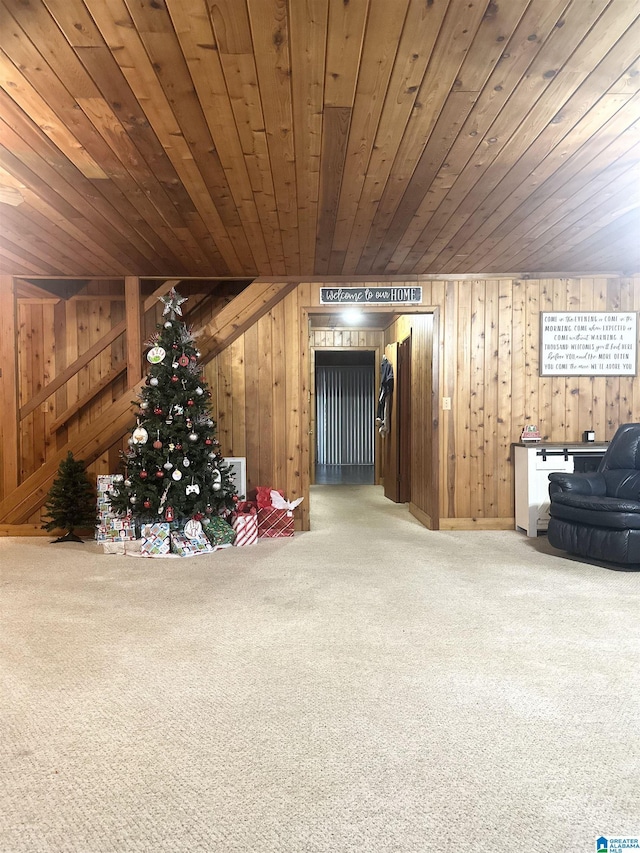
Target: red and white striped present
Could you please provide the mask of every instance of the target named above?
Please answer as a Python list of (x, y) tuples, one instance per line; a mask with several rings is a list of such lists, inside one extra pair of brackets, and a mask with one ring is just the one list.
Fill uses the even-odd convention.
[(258, 544), (258, 523), (256, 506), (248, 502), (238, 503), (235, 515), (232, 522), (233, 529), (236, 533), (236, 537), (233, 544), (238, 547)]
[(269, 538), (294, 537), (294, 520), (292, 510), (281, 509), (272, 507), (266, 508), (258, 507), (258, 534), (260, 538)]

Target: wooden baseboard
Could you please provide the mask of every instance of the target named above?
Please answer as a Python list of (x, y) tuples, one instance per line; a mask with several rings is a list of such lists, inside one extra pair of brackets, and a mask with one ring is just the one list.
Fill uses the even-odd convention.
[(440, 518), (440, 530), (515, 530), (515, 518), (472, 518)]
[(410, 502), (408, 506), (411, 514), (426, 527), (431, 530), (438, 530), (438, 523), (426, 513), (414, 504)]
[[(42, 529), (40, 525), (32, 524), (18, 524), (14, 525), (6, 524), (0, 524), (0, 537), (28, 536), (49, 537), (53, 539), (63, 535), (65, 531), (55, 531), (51, 532)], [(91, 529), (76, 530), (77, 535), (86, 540), (93, 540), (95, 537), (95, 531)]]

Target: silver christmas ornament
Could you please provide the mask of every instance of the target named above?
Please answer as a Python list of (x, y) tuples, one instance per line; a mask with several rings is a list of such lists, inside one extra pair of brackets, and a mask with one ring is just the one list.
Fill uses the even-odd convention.
[(196, 386), (195, 393), (199, 396), (200, 396), (204, 393), (202, 388), (199, 385), (197, 388)]
[(194, 432), (191, 433), (190, 432), (188, 437), (190, 441), (195, 442), (198, 440), (198, 435)]
[(134, 495), (130, 497), (130, 502), (131, 504), (135, 504), (137, 501), (137, 497)]
[(151, 377), (149, 381), (150, 381), (150, 385), (155, 387), (158, 386), (159, 381), (157, 377)]
[(179, 469), (175, 469), (173, 472), (172, 476), (173, 480), (178, 481), (182, 478), (182, 473)]
[(124, 486), (128, 488), (129, 487), (132, 485), (132, 482), (128, 479), (124, 481)]
[(218, 482), (214, 482), (216, 483), (213, 483), (212, 487), (214, 491), (217, 491), (221, 489), (221, 484)]
[(189, 459), (185, 457), (183, 460), (183, 466), (185, 467), (189, 467), (190, 463), (190, 461)]
[(172, 467), (173, 469), (173, 465), (168, 459), (167, 462), (164, 463), (163, 468), (168, 471), (169, 469), (170, 471)]
[(164, 328), (166, 329), (170, 329), (172, 327), (172, 323), (171, 322), (167, 320), (164, 324)]

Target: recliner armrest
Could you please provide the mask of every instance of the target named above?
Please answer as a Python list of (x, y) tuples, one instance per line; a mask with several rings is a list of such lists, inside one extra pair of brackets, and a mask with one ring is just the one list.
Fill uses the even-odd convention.
[(549, 492), (551, 499), (556, 494), (563, 492), (571, 492), (575, 494), (586, 495), (596, 495), (601, 496), (606, 495), (606, 482), (604, 476), (600, 473), (595, 472), (577, 473), (571, 473), (553, 472), (549, 474)]

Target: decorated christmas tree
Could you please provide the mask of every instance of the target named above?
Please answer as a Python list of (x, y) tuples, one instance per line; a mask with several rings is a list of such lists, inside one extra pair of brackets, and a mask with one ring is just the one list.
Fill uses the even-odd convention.
[(146, 344), (149, 348), (146, 355), (150, 367), (138, 401), (137, 423), (129, 440), (129, 449), (123, 454), (124, 478), (110, 494), (111, 505), (116, 512), (130, 514), (141, 523), (164, 521), (173, 522), (175, 527), (182, 527), (187, 520), (227, 514), (234, 506), (237, 492), (229, 466), (224, 463), (216, 435), (216, 425), (211, 415), (209, 402), (211, 395), (198, 363), (199, 354), (192, 332), (182, 320), (182, 302), (187, 301), (172, 288), (168, 295), (161, 298), (164, 303), (163, 323), (157, 325), (158, 330)]
[(65, 458), (60, 463), (57, 475), (48, 494), (48, 500), (45, 506), (49, 520), (42, 528), (51, 531), (59, 529), (66, 530), (66, 534), (53, 542), (83, 542), (81, 538), (74, 533), (75, 528), (93, 528), (96, 522), (96, 500), (94, 490), (87, 476), (84, 461), (75, 459), (70, 450)]

